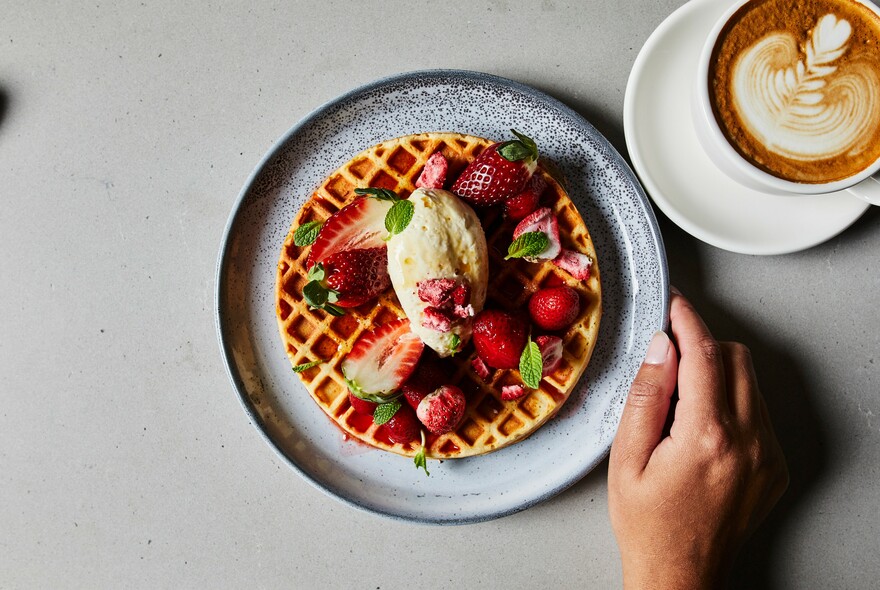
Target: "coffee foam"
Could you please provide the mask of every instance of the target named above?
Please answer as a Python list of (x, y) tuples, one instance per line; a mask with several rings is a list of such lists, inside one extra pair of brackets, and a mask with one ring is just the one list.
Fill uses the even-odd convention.
[(710, 88), (716, 118), (729, 141), (745, 158), (771, 174), (797, 182), (822, 183), (848, 177), (871, 165), (880, 154), (880, 20), (868, 9), (850, 0), (802, 2), (769, 1), (748, 3), (733, 16), (719, 38), (713, 57), (714, 67), (710, 72)]

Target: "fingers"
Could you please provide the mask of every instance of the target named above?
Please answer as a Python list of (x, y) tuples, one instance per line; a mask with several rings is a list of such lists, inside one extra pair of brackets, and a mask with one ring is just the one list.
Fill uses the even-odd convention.
[(661, 439), (664, 426), (669, 409), (670, 399), (675, 388), (677, 368), (677, 359), (675, 348), (666, 334), (658, 331), (652, 339), (644, 361), (631, 387), (612, 448), (610, 462), (610, 471), (615, 473), (619, 469), (624, 469), (633, 473), (641, 473), (644, 469)]
[(681, 359), (679, 364), (678, 385), (679, 400), (676, 411), (676, 420), (683, 419), (693, 424), (701, 424), (710, 418), (722, 423), (729, 412), (721, 348), (691, 304), (681, 294), (673, 293), (670, 310), (670, 323), (679, 351)]
[(745, 345), (735, 342), (721, 342), (721, 347), (728, 394), (728, 405), (732, 414), (741, 425), (752, 425), (757, 428), (762, 422), (761, 410), (759, 400), (760, 394), (749, 349)]

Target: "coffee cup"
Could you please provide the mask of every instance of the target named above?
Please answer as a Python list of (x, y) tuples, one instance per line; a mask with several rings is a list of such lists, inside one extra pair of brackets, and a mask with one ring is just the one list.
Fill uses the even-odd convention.
[(880, 205), (880, 8), (865, 0), (806, 0), (795, 5), (788, 0), (739, 0), (722, 17), (713, 28), (700, 55), (692, 103), (695, 131), (706, 154), (725, 174), (746, 187), (769, 194), (797, 196), (830, 193), (845, 190), (873, 204)]

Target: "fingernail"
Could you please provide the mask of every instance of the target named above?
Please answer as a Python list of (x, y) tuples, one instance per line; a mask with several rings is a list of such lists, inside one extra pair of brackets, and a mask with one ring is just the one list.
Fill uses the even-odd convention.
[(668, 351), (670, 344), (669, 338), (664, 331), (657, 331), (654, 335), (649, 346), (644, 360), (645, 364), (657, 365), (662, 364), (666, 361)]
[(682, 295), (681, 291), (674, 286), (672, 285), (671, 284), (669, 288), (671, 292), (678, 295)]

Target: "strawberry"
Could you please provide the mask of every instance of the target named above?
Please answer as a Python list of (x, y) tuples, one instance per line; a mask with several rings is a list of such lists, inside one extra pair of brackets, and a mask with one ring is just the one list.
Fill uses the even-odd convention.
[(366, 197), (359, 197), (335, 213), (324, 222), (309, 252), (305, 268), (310, 269), (316, 264), (322, 262), (336, 252), (360, 248), (385, 248), (386, 244), (383, 239), (388, 233), (385, 227), (385, 216), (393, 204), (388, 201)]
[(349, 390), (349, 402), (356, 413), (367, 415), (373, 415), (378, 404), (374, 402), (363, 400), (357, 397), (351, 392)]
[(341, 364), (342, 371), (351, 392), (359, 398), (380, 403), (384, 402), (407, 380), (414, 370), (425, 346), (420, 339), (410, 331), (408, 319), (397, 319), (381, 326), (372, 331), (362, 333)]
[(416, 412), (418, 418), (425, 427), (432, 433), (440, 435), (450, 432), (456, 428), (464, 418), (466, 405), (466, 400), (462, 390), (453, 385), (443, 385), (433, 392), (424, 397), (417, 407)]
[(520, 384), (504, 385), (501, 391), (501, 399), (504, 401), (510, 401), (518, 399), (524, 396), (526, 393), (524, 386)]
[(419, 299), (434, 307), (441, 308), (448, 305), (458, 284), (456, 280), (451, 278), (436, 278), (422, 280), (417, 283), (417, 291)]
[(356, 249), (340, 251), (329, 256), (324, 263), (326, 276), (324, 283), (328, 289), (335, 291), (337, 295), (336, 305), (345, 308), (356, 307), (376, 297), (387, 289), (391, 284), (387, 268), (387, 248)]
[(575, 278), (579, 280), (588, 280), (590, 276), (592, 261), (586, 254), (566, 249), (562, 249), (561, 253), (557, 257), (553, 259), (553, 264), (565, 270)]
[(485, 381), (490, 376), (490, 372), (488, 367), (484, 361), (478, 356), (477, 356), (471, 361), (471, 365), (473, 369), (478, 376)]
[(448, 380), (449, 375), (441, 363), (425, 354), (413, 373), (400, 389), (409, 405), (415, 410), (424, 397), (438, 388)]
[(529, 300), (528, 307), (532, 321), (539, 327), (545, 330), (554, 331), (566, 329), (573, 322), (580, 312), (580, 299), (578, 293), (570, 287), (563, 285), (557, 287), (543, 288), (534, 293)]
[(514, 221), (518, 221), (524, 218), (538, 208), (542, 194), (548, 185), (541, 175), (534, 175), (526, 185), (523, 191), (507, 199), (504, 203), (504, 210), (506, 217)]
[(409, 443), (418, 439), (420, 434), (420, 425), (415, 413), (409, 406), (402, 405), (383, 426), (387, 431), (388, 438), (396, 443), (405, 444)]
[(478, 356), (490, 367), (501, 369), (515, 369), (519, 367), (520, 358), (527, 341), (528, 329), (525, 321), (506, 312), (499, 310), (483, 310), (475, 317), (472, 337)]
[(561, 251), (561, 245), (558, 228), (558, 222), (551, 209), (544, 207), (536, 210), (521, 220), (514, 230), (513, 236), (515, 240), (525, 233), (534, 232), (541, 232), (545, 234), (549, 241), (549, 245), (543, 251), (536, 255), (525, 257), (530, 261), (534, 262), (538, 260), (551, 260), (557, 257)]
[(442, 189), (445, 183), (448, 170), (448, 162), (444, 155), (440, 152), (434, 152), (428, 159), (423, 169), (415, 183), (416, 188)]
[(421, 326), (442, 333), (446, 333), (451, 331), (452, 327), (453, 318), (443, 310), (436, 307), (429, 306), (422, 311)]
[(561, 362), (562, 358), (563, 345), (561, 337), (556, 336), (543, 335), (537, 337), (535, 341), (541, 351), (542, 361), (542, 377), (547, 376), (557, 369)]
[(521, 192), (532, 175), (537, 165), (538, 154), (537, 147), (534, 141), (512, 129), (518, 139), (494, 144), (487, 148), (469, 164), (451, 187), (452, 192), (473, 206), (484, 207), (495, 205)]

